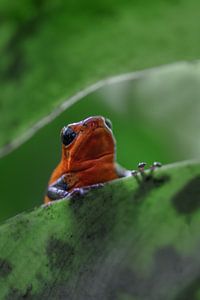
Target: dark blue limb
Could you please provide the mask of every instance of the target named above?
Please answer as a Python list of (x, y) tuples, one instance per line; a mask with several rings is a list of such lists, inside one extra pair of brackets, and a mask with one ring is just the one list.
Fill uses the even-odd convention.
[(104, 184), (102, 183), (97, 183), (99, 184), (94, 184), (90, 186), (87, 186), (79, 188), (75, 188), (67, 195), (71, 198), (78, 198), (85, 195), (86, 194), (90, 191), (93, 190), (98, 189), (104, 186)]
[(47, 190), (47, 195), (50, 200), (56, 200), (61, 199), (67, 196), (70, 193), (67, 191), (68, 187), (68, 186), (64, 180), (65, 176), (63, 174), (63, 176), (59, 178), (56, 182), (50, 185)]

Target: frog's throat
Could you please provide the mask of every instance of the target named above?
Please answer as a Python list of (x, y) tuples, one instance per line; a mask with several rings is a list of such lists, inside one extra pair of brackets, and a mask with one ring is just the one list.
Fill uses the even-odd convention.
[(115, 156), (113, 152), (111, 153), (107, 153), (102, 155), (98, 157), (93, 159), (89, 159), (80, 161), (71, 161), (69, 158), (68, 163), (68, 171), (73, 172), (81, 172), (85, 170), (97, 168), (101, 169), (106, 165), (113, 165), (115, 160)]

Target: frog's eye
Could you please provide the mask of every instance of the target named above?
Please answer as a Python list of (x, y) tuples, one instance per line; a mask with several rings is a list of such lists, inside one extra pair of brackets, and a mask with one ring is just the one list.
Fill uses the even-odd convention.
[(105, 118), (105, 122), (108, 127), (108, 128), (112, 129), (112, 123), (109, 119)]
[(64, 127), (61, 132), (61, 137), (62, 143), (66, 146), (67, 146), (72, 143), (72, 142), (76, 136), (76, 133), (71, 129), (73, 128), (68, 127)]

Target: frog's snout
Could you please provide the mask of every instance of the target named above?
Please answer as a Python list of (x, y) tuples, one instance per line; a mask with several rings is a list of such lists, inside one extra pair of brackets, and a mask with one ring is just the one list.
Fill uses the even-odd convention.
[(95, 129), (101, 127), (105, 127), (106, 123), (105, 119), (102, 117), (90, 117), (88, 118), (84, 121), (83, 126), (85, 126), (89, 128), (94, 130)]

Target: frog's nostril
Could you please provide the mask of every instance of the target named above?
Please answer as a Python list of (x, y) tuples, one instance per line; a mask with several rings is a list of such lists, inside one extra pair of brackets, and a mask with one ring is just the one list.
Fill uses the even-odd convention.
[(95, 121), (91, 121), (90, 123), (90, 127), (93, 128), (94, 128), (98, 127), (99, 123), (98, 125), (99, 121), (98, 123), (95, 119)]
[(100, 126), (100, 122), (99, 119), (98, 119), (94, 117), (90, 117), (92, 118), (88, 118), (86, 121), (85, 123), (84, 121), (84, 126), (86, 126), (90, 128), (94, 129)]
[[(91, 129), (95, 129), (99, 127), (104, 127), (105, 125), (105, 118), (100, 116), (92, 116), (94, 117), (90, 117), (85, 120), (83, 125), (90, 128)], [(107, 125), (109, 128), (108, 124)], [(111, 125), (111, 122), (110, 123)]]

